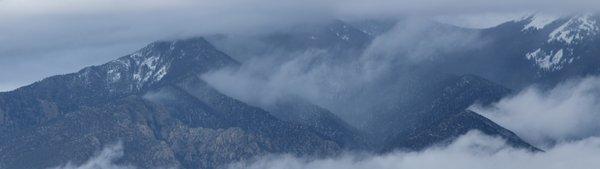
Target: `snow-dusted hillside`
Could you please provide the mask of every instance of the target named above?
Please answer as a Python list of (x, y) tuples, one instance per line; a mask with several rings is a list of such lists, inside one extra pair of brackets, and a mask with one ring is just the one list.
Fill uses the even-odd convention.
[(523, 56), (535, 64), (536, 67), (542, 71), (559, 71), (568, 65), (573, 64), (575, 60), (580, 59), (584, 56), (585, 51), (581, 51), (581, 46), (587, 43), (593, 43), (600, 31), (600, 26), (598, 20), (598, 15), (590, 14), (567, 15), (563, 16), (537, 14), (514, 22), (522, 22), (526, 23), (521, 31), (533, 34), (539, 34), (539, 37), (544, 38), (541, 44), (538, 45), (538, 48), (531, 49)]

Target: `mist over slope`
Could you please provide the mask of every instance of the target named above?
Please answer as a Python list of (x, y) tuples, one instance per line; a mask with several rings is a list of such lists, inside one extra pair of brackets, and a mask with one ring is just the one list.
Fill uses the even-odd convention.
[[(226, 1), (125, 2), (118, 7), (96, 0), (70, 4), (65, 1), (32, 3), (7, 0), (0, 3), (0, 20), (6, 23), (1, 29), (0, 42), (11, 42), (0, 48), (4, 53), (0, 67), (6, 67), (8, 71), (0, 71), (0, 77), (8, 77), (0, 86), (12, 86), (0, 95), (0, 168), (233, 168), (506, 168), (562, 168), (566, 166), (585, 168), (598, 165), (592, 158), (598, 156), (597, 108), (599, 63), (600, 15), (583, 8), (594, 2), (554, 3), (527, 2), (515, 8), (519, 2), (509, 1), (504, 4), (465, 1), (397, 2), (383, 0), (372, 3), (359, 2), (319, 1), (293, 2), (289, 1)], [(481, 28), (462, 26), (453, 19), (455, 15), (481, 14), (485, 11), (512, 13), (542, 8), (528, 3), (543, 4), (545, 10), (566, 8), (556, 13), (526, 12), (518, 17), (490, 18), (489, 25)], [(27, 78), (42, 76), (35, 72), (45, 72), (46, 79), (16, 88), (33, 80)], [(47, 61), (54, 57), (57, 63), (68, 63), (65, 68)], [(151, 41), (146, 46), (132, 52), (126, 51)], [(49, 65), (43, 68), (33, 68), (33, 63)], [(59, 66), (61, 71), (38, 71), (54, 69)], [(453, 4), (472, 4), (469, 8)], [(444, 10), (434, 4), (445, 4)], [(94, 65), (85, 59), (94, 58)], [(32, 67), (26, 73), (22, 67)]]

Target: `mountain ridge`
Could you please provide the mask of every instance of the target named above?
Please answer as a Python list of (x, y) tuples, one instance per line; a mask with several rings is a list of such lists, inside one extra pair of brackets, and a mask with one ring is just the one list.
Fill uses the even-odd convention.
[[(0, 125), (4, 134), (0, 138), (0, 157), (4, 167), (11, 168), (39, 168), (56, 166), (70, 161), (80, 163), (104, 145), (113, 143), (119, 140), (123, 141), (126, 155), (124, 161), (146, 168), (159, 166), (193, 168), (214, 168), (232, 161), (242, 160), (267, 153), (285, 152), (300, 155), (317, 155), (334, 154), (343, 148), (338, 142), (308, 127), (279, 120), (268, 112), (246, 104), (224, 95), (206, 85), (198, 76), (202, 73), (229, 65), (236, 65), (235, 61), (213, 47), (202, 38), (168, 42), (156, 42), (137, 52), (100, 66), (87, 67), (76, 73), (50, 77), (31, 85), (13, 91), (0, 94), (0, 107), (2, 113)], [(155, 92), (166, 91), (178, 94), (170, 100), (158, 99), (169, 95), (146, 95)], [(33, 163), (27, 161), (41, 158), (43, 154), (50, 156)], [(110, 75), (110, 71), (121, 73), (117, 79)], [(42, 147), (44, 145), (55, 145), (50, 149)], [(35, 151), (25, 150), (33, 146)]]

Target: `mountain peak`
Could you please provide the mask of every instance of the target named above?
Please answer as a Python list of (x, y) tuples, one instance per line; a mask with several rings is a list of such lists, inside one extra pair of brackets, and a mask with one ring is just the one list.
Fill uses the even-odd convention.
[(139, 89), (158, 82), (166, 78), (178, 76), (185, 74), (192, 73), (200, 74), (212, 69), (225, 66), (239, 64), (235, 60), (218, 50), (211, 44), (202, 37), (196, 37), (187, 39), (167, 41), (156, 41), (137, 51), (131, 54), (110, 62), (102, 66), (107, 73), (109, 82), (118, 82), (122, 80), (130, 81), (134, 82), (134, 86)]
[(599, 17), (598, 15), (588, 14), (581, 14), (570, 18), (564, 23), (559, 27), (550, 33), (548, 42), (562, 42), (567, 44), (578, 43), (585, 38), (597, 35), (600, 30), (600, 26), (598, 21)]
[(523, 18), (522, 20), (529, 22), (524, 26), (522, 30), (524, 31), (529, 29), (533, 29), (537, 30), (542, 29), (546, 26), (554, 22), (559, 19), (560, 19), (560, 16), (555, 15), (539, 14), (534, 14)]
[(576, 14), (559, 16), (543, 15), (534, 15), (526, 19), (523, 30), (525, 34), (538, 36), (540, 40), (540, 44), (531, 49), (525, 54), (525, 58), (535, 63), (535, 65), (541, 72), (556, 72), (577, 61), (581, 56), (579, 49), (583, 49), (579, 44), (586, 44), (598, 39), (598, 35), (600, 35), (600, 15), (592, 13), (585, 13), (583, 14)]
[(204, 48), (214, 49), (215, 47), (211, 44), (204, 38), (202, 37), (192, 37), (194, 38), (182, 39), (172, 40), (168, 40), (156, 41), (151, 43), (145, 47), (140, 50), (140, 51), (144, 52), (144, 51), (148, 52), (155, 51), (170, 52), (178, 50), (195, 49), (206, 49)]

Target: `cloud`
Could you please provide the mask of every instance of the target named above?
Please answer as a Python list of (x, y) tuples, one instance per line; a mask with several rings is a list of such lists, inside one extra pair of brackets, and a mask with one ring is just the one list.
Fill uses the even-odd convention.
[(264, 157), (254, 161), (235, 163), (230, 166), (229, 169), (276, 169), (284, 168), (291, 169), (328, 169), (335, 168), (358, 169), (369, 169), (373, 168), (382, 169), (437, 169), (441, 168), (450, 169), (463, 169), (467, 168), (488, 169), (520, 168), (537, 169), (594, 168), (600, 165), (600, 161), (596, 160), (600, 153), (600, 138), (594, 137), (579, 141), (560, 144), (544, 152), (531, 152), (526, 150), (516, 149), (509, 146), (502, 139), (485, 135), (476, 131), (472, 131), (460, 137), (452, 143), (446, 146), (439, 146), (430, 148), (420, 152), (397, 152), (383, 155), (347, 154), (332, 158), (320, 159), (301, 158), (288, 155), (272, 155)]
[[(577, 141), (560, 143), (544, 152), (532, 152), (528, 150), (514, 148), (509, 145), (501, 138), (486, 135), (478, 131), (470, 131), (449, 144), (434, 146), (420, 152), (407, 152), (401, 151), (385, 154), (371, 154), (363, 152), (347, 152), (338, 156), (325, 158), (301, 157), (285, 154), (271, 154), (246, 161), (233, 162), (223, 168), (232, 169), (328, 169), (334, 168), (357, 169), (369, 169), (373, 168), (382, 169), (437, 169), (441, 168), (450, 169), (463, 169), (467, 168), (488, 169), (522, 168), (535, 169), (562, 169), (567, 168), (590, 169), (600, 166), (600, 161), (596, 160), (600, 153), (600, 137), (591, 137)], [(104, 148), (101, 152), (79, 166), (70, 163), (52, 168), (53, 169), (134, 169), (137, 167), (117, 164), (116, 161), (124, 155), (122, 144), (115, 144)]]
[(93, 157), (88, 160), (80, 165), (75, 165), (70, 162), (64, 165), (51, 168), (52, 169), (135, 169), (136, 167), (125, 165), (120, 165), (115, 163), (118, 159), (124, 156), (123, 147), (121, 141), (119, 143), (105, 147), (104, 149)]
[[(0, 5), (0, 47), (0, 67), (20, 76), (12, 76), (6, 73), (1, 74), (0, 91), (7, 90), (38, 80), (51, 74), (61, 74), (75, 71), (86, 65), (99, 64), (131, 52), (152, 41), (159, 40), (227, 32), (250, 33), (280, 29), (298, 24), (316, 22), (337, 18), (346, 19), (381, 17), (397, 17), (401, 15), (425, 18), (443, 16), (477, 16), (481, 13), (513, 14), (517, 11), (579, 11), (583, 8), (593, 10), (599, 6), (600, 2), (584, 0), (569, 1), (559, 0), (543, 1), (539, 0), (527, 1), (510, 0), (506, 1), (448, 0), (405, 0), (401, 1), (387, 0), (364, 1), (360, 0), (306, 0), (302, 1), (284, 0), (133, 0), (126, 1), (112, 0), (1, 0)], [(47, 59), (54, 62), (46, 64)]]
[[(351, 71), (349, 67), (352, 63), (347, 64), (333, 65), (322, 63), (315, 63), (315, 60), (323, 59), (330, 57), (330, 54), (322, 50), (309, 50), (296, 53), (287, 53), (293, 56), (272, 55), (254, 58), (243, 64), (241, 68), (236, 70), (226, 69), (205, 74), (202, 78), (220, 91), (228, 95), (254, 105), (263, 106), (267, 106), (284, 97), (291, 96), (298, 96), (316, 102), (327, 102), (327, 100), (333, 98), (339, 91), (346, 91), (356, 85), (360, 85), (365, 77), (358, 72)], [(291, 58), (288, 60), (280, 60), (279, 57), (286, 57)]]
[(475, 105), (471, 109), (482, 114), (497, 123), (515, 132), (526, 140), (543, 147), (548, 146), (556, 142), (560, 142), (583, 139), (593, 136), (600, 136), (600, 98), (600, 77), (589, 77), (563, 82), (552, 88), (545, 90), (535, 86), (530, 87), (513, 96), (508, 97), (488, 107), (483, 107)]
[(469, 33), (456, 29), (449, 28), (444, 29), (438, 24), (421, 20), (406, 20), (388, 32), (375, 38), (364, 51), (360, 51), (339, 57), (335, 50), (330, 51), (326, 49), (309, 49), (305, 51), (291, 52), (279, 52), (267, 53), (261, 56), (243, 57), (248, 58), (239, 69), (225, 69), (205, 74), (201, 78), (221, 92), (249, 104), (267, 109), (271, 105), (282, 98), (291, 96), (298, 97), (325, 108), (331, 111), (350, 123), (364, 123), (366, 118), (370, 116), (374, 106), (380, 106), (384, 103), (390, 103), (399, 94), (395, 93), (390, 96), (389, 91), (398, 91), (406, 81), (410, 80), (411, 73), (408, 69), (425, 61), (437, 59), (446, 59), (444, 53), (471, 48), (475, 48), (484, 43), (477, 33)]

